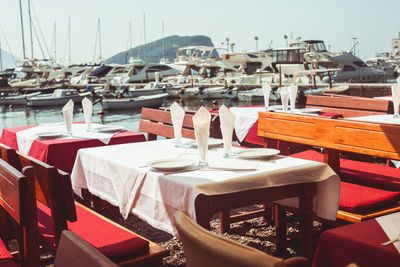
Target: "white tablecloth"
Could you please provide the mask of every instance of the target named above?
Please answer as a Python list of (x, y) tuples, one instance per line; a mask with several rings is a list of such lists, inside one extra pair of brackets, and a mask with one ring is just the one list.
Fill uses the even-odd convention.
[[(33, 143), (40, 133), (49, 132), (53, 132), (64, 133), (66, 134), (57, 138), (59, 139), (97, 139), (105, 144), (109, 143), (112, 137), (117, 132), (111, 133), (88, 132), (85, 124), (72, 124), (72, 136), (68, 136), (66, 133), (66, 127), (64, 123), (55, 123), (51, 124), (40, 125), (27, 129), (16, 132), (16, 136), (18, 145), (18, 150), (23, 153), (28, 154)], [(93, 124), (93, 127), (100, 126), (97, 124)]]
[(384, 123), (395, 124), (400, 125), (400, 118), (395, 118), (394, 119), (393, 114), (385, 114), (383, 115), (375, 115), (367, 116), (355, 117), (347, 118), (345, 119), (352, 120), (362, 121), (369, 122), (380, 123)]
[(382, 96), (378, 97), (372, 97), (375, 99), (387, 100), (392, 101), (393, 99), (393, 97), (391, 96)]
[[(314, 199), (314, 210), (319, 217), (335, 221), (339, 202), (340, 186), (339, 177), (325, 164), (299, 159), (278, 156), (268, 161), (258, 161), (256, 165), (257, 170), (249, 171), (194, 170), (195, 171), (165, 175), (161, 172), (151, 170), (147, 167), (142, 167), (152, 160), (177, 157), (198, 159), (197, 149), (173, 147), (173, 139), (93, 148), (80, 149), (71, 175), (74, 188), (87, 188), (91, 193), (120, 208), (121, 213), (125, 218), (130, 211), (155, 227), (171, 233), (175, 233), (172, 216), (178, 210), (184, 210), (195, 220), (194, 200), (200, 192), (208, 195), (221, 193), (234, 192), (262, 187), (270, 187), (294, 183), (311, 182), (317, 182), (317, 195)], [(213, 150), (208, 151), (208, 161), (210, 165), (220, 163), (222, 159), (223, 149)], [(286, 204), (294, 206), (298, 205), (298, 198), (288, 199)], [(246, 164), (246, 160), (234, 159), (233, 166), (239, 160)], [(248, 164), (254, 166), (254, 160)]]

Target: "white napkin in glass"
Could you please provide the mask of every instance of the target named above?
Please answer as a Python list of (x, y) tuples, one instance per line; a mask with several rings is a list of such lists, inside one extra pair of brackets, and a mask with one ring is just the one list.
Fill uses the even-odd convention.
[(231, 154), (232, 150), (232, 141), (235, 118), (235, 115), (224, 105), (222, 105), (219, 109), (220, 122), (220, 126), (223, 139), (224, 149), (224, 154), (229, 155)]
[(174, 130), (174, 136), (177, 144), (182, 144), (182, 128), (185, 112), (184, 110), (178, 103), (174, 102), (170, 107), (171, 118)]
[(72, 120), (73, 114), (74, 102), (71, 100), (70, 100), (63, 106), (62, 111), (64, 118), (67, 131), (68, 134), (71, 134), (72, 130)]
[(83, 113), (84, 113), (85, 121), (87, 128), (87, 130), (91, 130), (92, 118), (93, 105), (92, 103), (89, 99), (85, 97), (82, 101)]
[(283, 110), (285, 112), (289, 111), (288, 110), (289, 93), (287, 87), (281, 87), (280, 91), (281, 99)]
[(195, 114), (192, 119), (193, 121), (194, 128), (198, 149), (200, 156), (201, 160), (205, 162), (206, 160), (206, 156), (208, 148), (208, 143), (210, 126), (211, 116), (209, 112), (206, 108), (202, 107), (200, 107), (200, 108)]
[(289, 93), (289, 97), (291, 110), (293, 112), (295, 109), (295, 105), (297, 96), (298, 86), (296, 85), (290, 85), (288, 88)]
[(399, 115), (399, 111), (400, 97), (400, 84), (393, 84), (391, 88), (392, 94), (392, 98), (394, 110), (394, 114), (397, 115)]
[(265, 83), (262, 84), (262, 89), (264, 98), (265, 108), (268, 108), (269, 106), (269, 101), (270, 97), (271, 87), (269, 84)]

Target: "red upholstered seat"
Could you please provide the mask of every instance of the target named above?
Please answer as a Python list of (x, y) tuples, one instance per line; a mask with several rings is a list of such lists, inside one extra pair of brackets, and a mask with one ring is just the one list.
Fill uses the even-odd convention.
[[(358, 161), (346, 159), (341, 159), (340, 162), (340, 176), (343, 181), (345, 181), (358, 184), (391, 191), (400, 191), (400, 169), (395, 168), (372, 163)], [(311, 160), (321, 162), (323, 162), (323, 154), (313, 150), (308, 150), (303, 152), (289, 155), (293, 157)]]
[(356, 213), (362, 213), (372, 211), (380, 208), (400, 200), (400, 192), (395, 192), (383, 190), (365, 186), (345, 182), (341, 182), (341, 188), (339, 205), (339, 209), (345, 211)]
[[(345, 159), (340, 159), (341, 169), (340, 178), (347, 182), (341, 182), (341, 193), (339, 206), (341, 210), (358, 213), (361, 213), (371, 211), (392, 203), (400, 199), (400, 170), (393, 168), (371, 163), (362, 162)], [(302, 152), (290, 155), (293, 157), (316, 161), (323, 162), (323, 154), (313, 150), (308, 150)]]
[[(77, 221), (72, 223), (68, 222), (68, 229), (72, 231), (89, 243), (98, 249), (98, 250), (111, 259), (119, 259), (128, 256), (130, 257), (147, 253), (149, 250), (149, 242), (138, 236), (119, 227), (92, 211), (89, 211), (79, 205), (76, 205)], [(41, 203), (37, 202), (38, 210), (38, 231), (41, 239), (47, 246), (55, 248), (55, 240), (52, 220), (51, 217), (50, 209)]]
[(20, 265), (15, 262), (11, 259), (0, 259), (0, 266), (3, 267), (19, 267)]

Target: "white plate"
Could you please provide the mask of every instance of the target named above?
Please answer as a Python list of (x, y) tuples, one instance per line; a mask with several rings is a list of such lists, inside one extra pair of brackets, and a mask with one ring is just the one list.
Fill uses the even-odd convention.
[(255, 148), (251, 149), (244, 149), (240, 151), (237, 152), (238, 157), (246, 159), (261, 159), (261, 158), (265, 159), (279, 154), (281, 152), (280, 151), (275, 149), (261, 148)]
[(168, 159), (156, 160), (149, 163), (148, 162), (148, 166), (152, 166), (151, 167), (161, 171), (174, 171), (184, 169), (195, 164), (195, 160), (191, 159), (180, 159), (174, 158), (176, 159)]
[(304, 108), (302, 109), (298, 109), (294, 110), (297, 112), (304, 113), (316, 113), (321, 111), (324, 109), (316, 108)]
[(53, 138), (57, 138), (63, 136), (65, 133), (57, 131), (50, 131), (46, 132), (42, 132), (37, 134), (38, 137), (41, 138), (46, 138), (48, 139)]
[[(219, 139), (209, 139), (208, 142), (208, 148), (212, 148), (222, 146), (223, 144), (223, 140)], [(197, 147), (197, 141), (195, 140), (193, 140), (187, 143), (192, 147), (198, 148)]]
[(121, 126), (98, 126), (94, 128), (95, 131), (100, 132), (109, 133), (114, 132), (118, 132), (120, 131), (125, 127)]

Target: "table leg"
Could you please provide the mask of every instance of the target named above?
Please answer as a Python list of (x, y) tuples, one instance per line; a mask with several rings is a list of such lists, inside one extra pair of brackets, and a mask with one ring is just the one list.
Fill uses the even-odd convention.
[(304, 185), (302, 189), (302, 193), (299, 198), (300, 226), (299, 224), (300, 236), (300, 254), (305, 257), (311, 260), (313, 259), (313, 242), (312, 238), (313, 216), (313, 197), (315, 194), (315, 187), (308, 185)]
[(285, 256), (285, 252), (287, 247), (286, 240), (286, 230), (287, 226), (286, 219), (286, 210), (278, 205), (274, 205), (275, 217), (275, 223), (277, 239), (277, 244), (276, 242), (277, 250), (277, 254), (283, 256)]
[(208, 197), (200, 194), (196, 197), (195, 202), (196, 219), (198, 224), (208, 230), (211, 230), (210, 222), (212, 215), (210, 206)]

